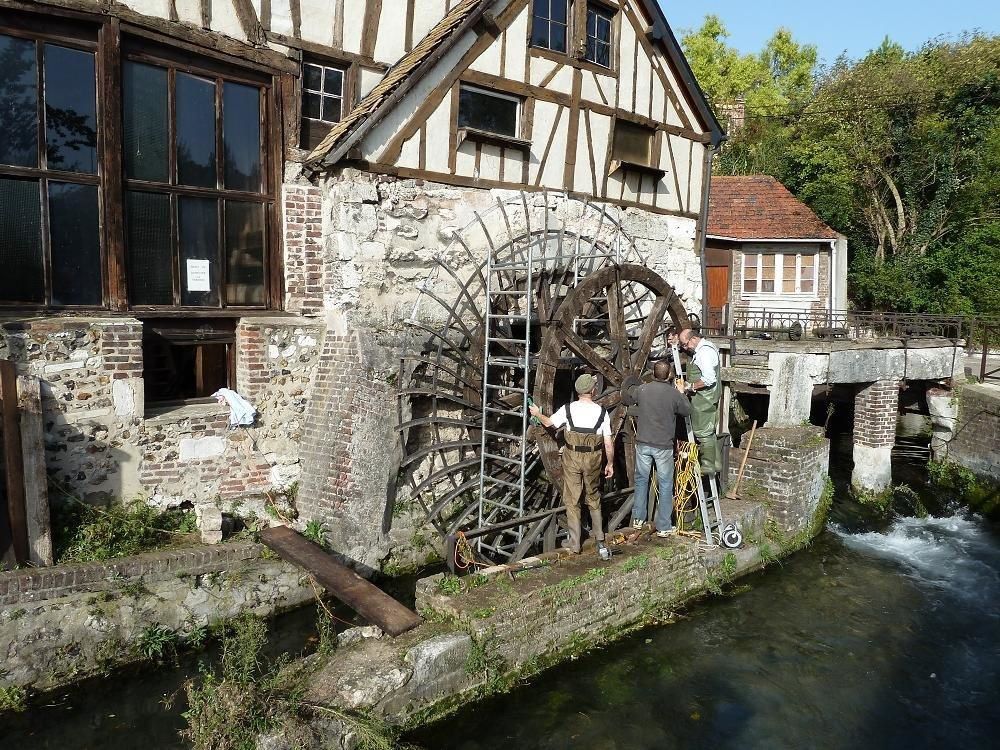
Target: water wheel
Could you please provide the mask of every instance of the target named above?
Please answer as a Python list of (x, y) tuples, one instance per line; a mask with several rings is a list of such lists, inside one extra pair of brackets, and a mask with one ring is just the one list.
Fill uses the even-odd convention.
[(405, 492), (444, 538), (465, 534), (481, 557), (499, 562), (516, 560), (530, 552), (554, 547), (559, 536), (561, 467), (557, 437), (538, 425), (529, 427), (524, 396), (529, 395), (549, 414), (573, 397), (572, 382), (579, 373), (592, 372), (599, 380), (599, 402), (608, 409), (616, 442), (616, 477), (602, 488), (606, 519), (617, 526), (630, 506), (634, 464), (634, 428), (621, 401), (622, 389), (640, 382), (661, 333), (689, 321), (684, 306), (668, 282), (647, 267), (619, 223), (604, 207), (545, 194), (529, 197), (522, 194), (476, 216), (438, 258), (438, 271), (421, 291), (439, 316), (414, 314), (409, 321), (424, 341), (419, 352), (402, 358), (399, 375), (399, 434), (402, 445), (399, 484), (391, 490), (385, 521), (390, 522), (396, 498)]

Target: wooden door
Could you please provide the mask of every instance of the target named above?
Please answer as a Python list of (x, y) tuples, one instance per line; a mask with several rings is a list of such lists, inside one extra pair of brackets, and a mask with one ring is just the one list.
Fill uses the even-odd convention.
[(706, 268), (707, 276), (708, 319), (707, 324), (709, 328), (721, 328), (723, 306), (729, 302), (730, 283), (728, 266), (710, 266)]

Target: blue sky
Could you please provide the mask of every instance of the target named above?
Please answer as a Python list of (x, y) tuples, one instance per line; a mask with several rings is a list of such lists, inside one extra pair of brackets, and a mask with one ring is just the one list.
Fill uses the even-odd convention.
[(778, 26), (789, 27), (798, 41), (815, 44), (823, 61), (831, 64), (843, 50), (856, 59), (878, 45), (887, 34), (908, 49), (918, 49), (923, 42), (942, 34), (954, 35), (966, 30), (979, 29), (986, 33), (1000, 34), (1000, 0), (953, 0), (949, 2), (933, 2), (927, 0), (835, 0), (831, 3), (808, 0), (708, 0), (701, 2), (674, 0), (659, 0), (674, 31), (680, 37), (685, 29), (699, 27), (706, 14), (713, 13), (721, 17), (731, 34), (729, 43), (744, 52), (757, 52)]

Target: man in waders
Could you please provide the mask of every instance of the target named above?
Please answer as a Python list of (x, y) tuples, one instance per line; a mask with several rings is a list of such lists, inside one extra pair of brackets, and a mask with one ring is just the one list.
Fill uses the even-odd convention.
[[(610, 420), (605, 409), (594, 401), (596, 381), (592, 375), (584, 374), (575, 380), (576, 401), (562, 407), (550, 417), (545, 416), (534, 404), (528, 406), (532, 416), (536, 417), (547, 427), (559, 428), (566, 426), (564, 433), (565, 446), (562, 451), (563, 493), (570, 539), (562, 545), (575, 555), (581, 552), (581, 512), (580, 497), (584, 492), (591, 519), (591, 529), (597, 543), (597, 550), (601, 559), (610, 559), (610, 554), (604, 542), (605, 537), (601, 510), (600, 481), (602, 458), (606, 455), (605, 478), (613, 478), (614, 450), (610, 428)], [(600, 453), (603, 445), (604, 456)]]
[(722, 470), (722, 459), (717, 436), (718, 416), (718, 407), (722, 392), (720, 355), (717, 346), (691, 329), (683, 329), (678, 336), (679, 345), (692, 356), (686, 371), (686, 384), (682, 391), (691, 397), (691, 418), (694, 435), (699, 448), (701, 471), (703, 475), (719, 474)]

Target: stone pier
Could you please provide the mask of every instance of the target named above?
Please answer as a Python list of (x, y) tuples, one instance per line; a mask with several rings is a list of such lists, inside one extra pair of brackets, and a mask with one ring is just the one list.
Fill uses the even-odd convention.
[(867, 490), (882, 490), (890, 485), (892, 477), (891, 454), (895, 439), (900, 384), (898, 380), (887, 379), (861, 385), (855, 394), (854, 435), (852, 483), (857, 487)]

